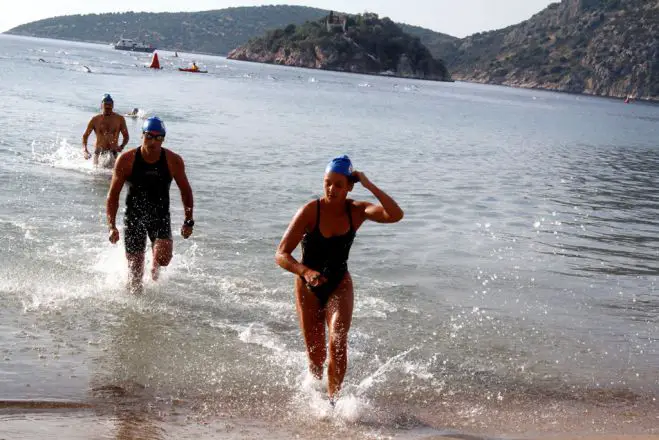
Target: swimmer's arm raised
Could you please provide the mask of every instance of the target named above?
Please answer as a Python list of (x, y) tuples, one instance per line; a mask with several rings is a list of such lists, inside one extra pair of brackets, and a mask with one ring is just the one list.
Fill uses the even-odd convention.
[(365, 219), (380, 223), (395, 223), (401, 220), (404, 216), (404, 212), (392, 198), (369, 180), (364, 173), (356, 171), (355, 175), (360, 178), (359, 182), (377, 198), (380, 203), (379, 205), (366, 202), (358, 202), (355, 204), (363, 208), (363, 214)]

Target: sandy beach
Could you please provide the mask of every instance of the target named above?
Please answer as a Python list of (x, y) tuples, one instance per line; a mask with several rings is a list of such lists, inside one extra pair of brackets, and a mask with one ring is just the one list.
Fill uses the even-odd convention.
[[(198, 402), (194, 410), (187, 404), (176, 401), (156, 403), (114, 397), (106, 402), (24, 401), (0, 401), (0, 440), (83, 439), (147, 440), (188, 439), (204, 440), (209, 439), (322, 439), (329, 438), (431, 440), (440, 439), (484, 440), (490, 439), (562, 440), (659, 440), (659, 414), (651, 408), (611, 410), (611, 408), (580, 405), (564, 406), (562, 410), (537, 408), (526, 413), (522, 408), (497, 411), (492, 408), (473, 411), (470, 416), (446, 408), (430, 411), (419, 420), (411, 416), (408, 420), (400, 416), (390, 421), (384, 414), (362, 414), (354, 420), (339, 408), (332, 413), (311, 417), (291, 423), (295, 416), (288, 414), (258, 420), (245, 416), (239, 408), (229, 404), (219, 413), (211, 402)], [(426, 417), (433, 423), (423, 422)]]
[(282, 440), (286, 439), (355, 438), (373, 439), (378, 438), (428, 440), (450, 439), (473, 440), (498, 439), (553, 440), (659, 440), (659, 435), (649, 434), (607, 434), (571, 433), (539, 433), (524, 435), (490, 435), (452, 432), (448, 430), (444, 433), (433, 433), (428, 430), (415, 430), (392, 436), (371, 435), (363, 437), (317, 435), (312, 432), (302, 432), (297, 429), (288, 430), (267, 424), (254, 422), (248, 423), (244, 420), (227, 419), (210, 421), (193, 421), (185, 418), (175, 421), (149, 420), (138, 417), (129, 417), (125, 418), (96, 416), (88, 414), (35, 413), (28, 415), (0, 416), (0, 440), (38, 440), (53, 439), (86, 440), (92, 439), (97, 440), (113, 439), (118, 440), (183, 440), (187, 439), (206, 440), (222, 438), (230, 440), (265, 439)]

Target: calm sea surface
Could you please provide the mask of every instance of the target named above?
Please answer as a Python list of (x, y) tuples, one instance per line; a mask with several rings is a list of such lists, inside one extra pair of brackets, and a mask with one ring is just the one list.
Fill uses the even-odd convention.
[[(121, 408), (149, 425), (137, 438), (184, 438), (158, 426), (184, 414), (187, 420), (230, 420), (236, 430), (265, 422), (267, 436), (295, 434), (303, 438), (411, 438), (454, 431), (497, 435), (566, 429), (659, 432), (659, 106), (563, 94), (458, 83), (439, 83), (286, 68), (235, 62), (218, 57), (160, 52), (162, 71), (146, 70), (151, 55), (122, 52), (101, 45), (0, 36), (0, 399), (90, 405), (92, 414)], [(274, 265), (274, 250), (297, 208), (321, 194), (324, 165), (332, 157), (343, 153), (403, 207), (406, 219), (395, 225), (366, 224), (359, 232), (349, 261), (356, 288), (356, 305), (349, 343), (349, 367), (342, 400), (332, 413), (322, 394), (305, 384), (306, 358), (295, 311), (292, 276)], [(81, 135), (104, 93), (112, 93), (118, 113), (139, 107), (142, 116), (159, 115), (169, 127), (166, 146), (183, 155), (195, 197), (196, 228), (190, 240), (175, 236), (175, 257), (158, 284), (147, 280), (145, 297), (133, 298), (125, 292), (126, 264), (122, 246), (108, 243), (104, 217), (110, 171), (94, 169), (81, 155)], [(184, 220), (178, 189), (172, 185), (173, 230)], [(3, 409), (0, 403), (0, 426), (33, 410)], [(174, 69), (195, 60), (208, 75), (180, 73)], [(139, 143), (141, 119), (128, 121), (132, 147)], [(375, 200), (359, 186), (353, 198)], [(47, 438), (25, 432), (11, 438)]]

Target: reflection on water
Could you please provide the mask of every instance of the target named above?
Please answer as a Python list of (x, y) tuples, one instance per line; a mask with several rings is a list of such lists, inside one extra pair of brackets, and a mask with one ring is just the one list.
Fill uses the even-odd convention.
[(115, 440), (159, 440), (164, 439), (165, 430), (158, 426), (157, 422), (152, 414), (137, 412), (133, 410), (121, 411), (116, 415), (115, 423), (117, 424)]
[(91, 378), (90, 401), (94, 403), (97, 415), (110, 420), (114, 423), (116, 433), (112, 438), (116, 440), (159, 440), (164, 438), (164, 429), (159, 426), (159, 414), (162, 409), (162, 403), (157, 401), (152, 389), (146, 386), (153, 370), (157, 368), (158, 356), (154, 356), (153, 350), (162, 347), (154, 333), (154, 325), (147, 314), (125, 308), (111, 329), (104, 351), (108, 355), (98, 360), (96, 373)]
[(659, 274), (659, 267), (655, 264), (659, 255), (659, 176), (656, 172), (659, 167), (659, 150), (651, 149), (617, 148), (599, 149), (584, 145), (551, 158), (550, 162), (561, 179), (562, 186), (556, 191), (548, 190), (546, 196), (563, 209), (560, 213), (563, 219), (560, 230), (561, 238), (552, 242), (542, 241), (550, 249), (543, 252), (568, 257), (576, 274), (639, 275), (651, 276)]

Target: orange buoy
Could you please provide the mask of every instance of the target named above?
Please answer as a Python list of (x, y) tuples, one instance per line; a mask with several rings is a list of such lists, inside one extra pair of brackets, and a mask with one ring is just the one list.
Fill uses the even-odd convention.
[(154, 52), (151, 63), (149, 67), (153, 69), (161, 69), (157, 53), (155, 52)]

